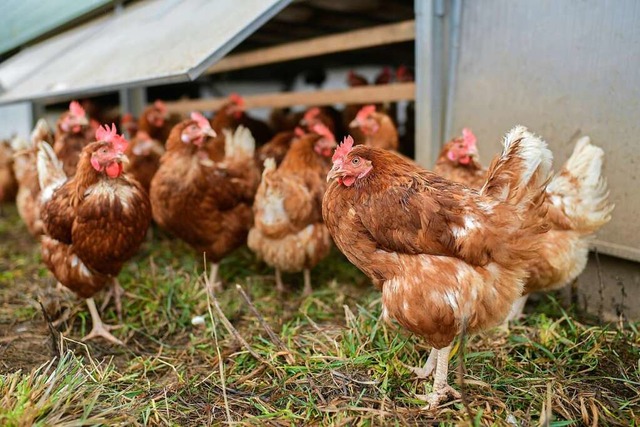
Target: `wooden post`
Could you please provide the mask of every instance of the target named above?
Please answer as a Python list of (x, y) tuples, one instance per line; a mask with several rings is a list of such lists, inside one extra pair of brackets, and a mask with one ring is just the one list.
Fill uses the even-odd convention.
[(348, 51), (413, 40), (415, 36), (415, 21), (405, 21), (397, 23), (384, 25), (337, 34), (323, 36), (297, 42), (293, 42), (243, 53), (232, 54), (224, 58), (207, 70), (207, 74), (223, 72), (263, 65), (317, 56), (332, 53)]
[[(356, 87), (345, 89), (316, 91), (312, 92), (289, 92), (249, 95), (244, 97), (246, 109), (267, 107), (274, 108), (297, 106), (310, 106), (331, 105), (341, 103), (364, 104), (382, 102), (391, 102), (403, 100), (413, 100), (415, 96), (415, 84), (411, 82), (382, 85)], [(183, 114), (187, 114), (192, 111), (207, 111), (216, 110), (227, 102), (227, 98), (210, 98), (212, 99), (184, 100), (166, 103), (169, 112)]]

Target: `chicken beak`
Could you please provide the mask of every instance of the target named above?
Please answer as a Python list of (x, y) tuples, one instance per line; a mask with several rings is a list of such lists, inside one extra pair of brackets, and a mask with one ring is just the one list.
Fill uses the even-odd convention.
[(81, 116), (83, 117), (79, 117), (77, 123), (82, 126), (87, 126), (89, 125), (89, 121), (86, 116)]
[(337, 164), (334, 164), (332, 168), (329, 172), (327, 176), (327, 182), (329, 182), (337, 177), (341, 176), (343, 173), (342, 168), (341, 170), (341, 165)]
[(217, 136), (217, 133), (211, 128), (206, 128), (208, 129), (204, 129), (203, 132), (204, 134), (212, 138)]
[(478, 160), (479, 156), (479, 155), (476, 145), (466, 147), (466, 151), (465, 149), (462, 154), (463, 154), (474, 160)]
[(358, 119), (355, 119), (351, 121), (349, 125), (350, 128), (356, 128), (360, 127), (360, 123), (359, 123)]
[(125, 164), (129, 164), (130, 162), (129, 158), (124, 153), (120, 153), (116, 158), (120, 163)]

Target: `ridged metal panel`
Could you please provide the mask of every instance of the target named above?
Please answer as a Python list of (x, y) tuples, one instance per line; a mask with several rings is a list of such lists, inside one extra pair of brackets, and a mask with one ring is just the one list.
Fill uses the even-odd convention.
[(66, 0), (2, 0), (0, 4), (0, 54), (8, 51), (26, 43), (72, 20), (88, 13), (102, 6), (109, 4), (112, 0), (76, 0), (72, 1)]
[[(85, 32), (85, 36), (76, 39), (76, 43), (59, 52), (52, 48), (46, 49), (45, 56), (37, 51), (43, 47), (37, 45), (24, 51), (11, 60), (10, 66), (34, 70), (26, 79), (15, 85), (5, 83), (6, 68), (0, 64), (0, 79), (6, 91), (0, 97), (0, 104), (24, 100), (65, 98), (114, 90), (119, 88), (193, 80), (289, 3), (292, 0), (244, 0), (240, 2), (233, 0), (145, 0), (124, 8), (121, 14), (114, 14), (65, 33), (46, 43), (50, 46), (55, 45), (62, 38), (73, 38), (79, 32)], [(49, 59), (42, 65), (43, 56)]]
[(557, 169), (570, 154), (577, 134), (587, 134), (606, 151), (605, 175), (608, 179), (612, 200), (616, 205), (612, 221), (599, 232), (597, 246), (602, 252), (640, 261), (640, 195), (637, 190), (640, 180), (640, 2), (635, 0), (547, 0), (527, 1), (495, 0), (467, 1), (463, 3), (461, 47), (453, 112), (452, 133), (459, 133), (462, 127), (470, 127), (477, 135), (483, 160), (486, 165), (500, 147), (499, 142), (504, 133), (516, 124), (523, 124), (543, 137), (549, 144), (554, 154)]

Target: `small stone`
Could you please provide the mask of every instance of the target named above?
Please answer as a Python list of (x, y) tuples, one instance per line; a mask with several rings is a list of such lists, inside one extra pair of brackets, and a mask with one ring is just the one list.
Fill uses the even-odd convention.
[(198, 315), (200, 316), (194, 316), (191, 320), (192, 325), (195, 326), (201, 326), (205, 324), (205, 318), (206, 317)]

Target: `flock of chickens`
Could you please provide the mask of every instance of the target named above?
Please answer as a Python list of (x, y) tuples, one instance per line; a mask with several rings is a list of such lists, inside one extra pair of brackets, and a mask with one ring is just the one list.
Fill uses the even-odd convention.
[(341, 114), (331, 107), (313, 107), (300, 114), (282, 114), (276, 131), (245, 113), (242, 97), (233, 94), (211, 121), (195, 111), (186, 119), (171, 117), (162, 101), (149, 106), (137, 121), (125, 116), (120, 127), (134, 136), (129, 141), (114, 127), (91, 122), (77, 101), (59, 119), (53, 136), (44, 120), (39, 121), (29, 141), (3, 145), (0, 155), (0, 200), (15, 196), (19, 213), (33, 236), (41, 236), (43, 261), (61, 284), (85, 299), (92, 317), (92, 330), (85, 339), (99, 337), (122, 344), (102, 321), (92, 296), (107, 287), (120, 312), (118, 273), (143, 242), (151, 221), (189, 244), (211, 264), (209, 284), (219, 288), (218, 262), (244, 243), (275, 270), (277, 290), (283, 290), (281, 271), (304, 272), (304, 293), (311, 292), (310, 270), (328, 253), (332, 242), (382, 290), (383, 317), (393, 319), (434, 346), (424, 368), (413, 368), (423, 378), (434, 372), (433, 392), (423, 397), (432, 408), (457, 393), (446, 381), (451, 342), (463, 329), (473, 334), (521, 315), (528, 293), (560, 288), (575, 279), (586, 266), (589, 238), (611, 218), (607, 187), (601, 173), (604, 152), (583, 136), (560, 171), (552, 174), (552, 155), (545, 142), (523, 127), (516, 127), (505, 136), (503, 152), (485, 169), (479, 164), (475, 135), (468, 129), (444, 146), (433, 173), (394, 151), (398, 148), (398, 134), (394, 121), (381, 106), (348, 106)]

